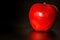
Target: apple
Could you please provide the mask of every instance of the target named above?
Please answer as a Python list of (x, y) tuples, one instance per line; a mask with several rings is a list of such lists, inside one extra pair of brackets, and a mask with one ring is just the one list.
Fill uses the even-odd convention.
[(29, 36), (29, 40), (54, 40), (56, 37), (55, 33), (51, 32), (53, 33), (49, 32), (31, 32)]
[(32, 5), (29, 11), (29, 20), (32, 27), (35, 31), (47, 31), (51, 29), (52, 28), (52, 24), (53, 25), (57, 15), (57, 11), (55, 6), (51, 4), (40, 3), (36, 3)]

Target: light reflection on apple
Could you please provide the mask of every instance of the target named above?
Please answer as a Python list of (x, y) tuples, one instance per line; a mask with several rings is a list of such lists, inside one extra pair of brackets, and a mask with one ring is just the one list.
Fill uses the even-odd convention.
[(29, 36), (29, 40), (56, 40), (56, 34), (53, 32), (31, 32)]

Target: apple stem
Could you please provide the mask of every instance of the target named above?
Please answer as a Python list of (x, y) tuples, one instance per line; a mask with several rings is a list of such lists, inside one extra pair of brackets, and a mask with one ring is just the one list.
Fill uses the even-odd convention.
[(46, 4), (46, 2), (42, 3), (45, 4)]

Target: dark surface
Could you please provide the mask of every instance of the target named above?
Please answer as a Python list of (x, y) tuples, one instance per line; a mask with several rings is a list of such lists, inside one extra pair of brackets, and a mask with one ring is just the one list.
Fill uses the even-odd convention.
[[(52, 35), (54, 39), (51, 40), (60, 40), (60, 4), (59, 0), (48, 0), (50, 1), (46, 0), (39, 0), (41, 1), (38, 0), (34, 1), (36, 0), (29, 1), (31, 0), (27, 1), (17, 1), (19, 0), (11, 1), (13, 0), (8, 1), (4, 0), (6, 1), (0, 1), (2, 2), (1, 5), (1, 13), (0, 14), (1, 16), (0, 21), (1, 19), (0, 24), (1, 24), (0, 27), (0, 40), (30, 40), (28, 38), (31, 32), (34, 31), (31, 26), (29, 22), (28, 15), (30, 7), (35, 3), (39, 3), (37, 2), (42, 3), (44, 2), (55, 5), (58, 9), (57, 15), (58, 13), (57, 18), (57, 19), (54, 26), (53, 27), (55, 28), (51, 29), (53, 31), (53, 34), (54, 35)], [(50, 33), (51, 33), (52, 33), (51, 31)], [(48, 34), (50, 35), (52, 34), (50, 34)], [(55, 36), (55, 37), (54, 38), (54, 36)]]

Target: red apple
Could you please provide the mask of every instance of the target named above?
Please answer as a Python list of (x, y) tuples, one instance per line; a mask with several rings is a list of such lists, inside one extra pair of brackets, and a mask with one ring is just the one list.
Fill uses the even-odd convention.
[(37, 31), (48, 31), (52, 26), (55, 20), (57, 15), (57, 11), (55, 7), (51, 4), (47, 4), (37, 3), (33, 5), (32, 6), (30, 9), (29, 13), (29, 17), (30, 23), (34, 30)]

